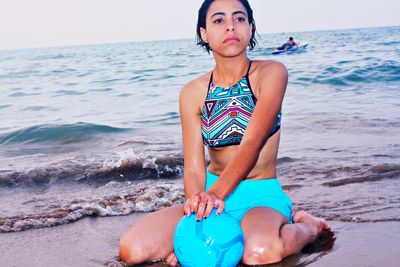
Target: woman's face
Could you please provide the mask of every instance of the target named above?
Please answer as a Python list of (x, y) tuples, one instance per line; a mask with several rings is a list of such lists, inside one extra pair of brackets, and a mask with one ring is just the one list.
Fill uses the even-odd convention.
[(206, 29), (202, 28), (200, 30), (203, 41), (208, 42), (214, 53), (220, 54), (226, 56), (235, 56), (243, 52), (248, 46), (252, 33), (252, 25), (249, 24), (247, 11), (243, 5), (238, 0), (216, 0), (211, 5), (208, 11), (206, 19)]

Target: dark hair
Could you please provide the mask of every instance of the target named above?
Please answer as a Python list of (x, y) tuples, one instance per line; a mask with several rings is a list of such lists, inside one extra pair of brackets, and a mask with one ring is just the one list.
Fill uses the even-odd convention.
[(289, 37), (289, 40), (292, 41), (293, 41), (293, 37)]
[[(212, 50), (208, 43), (204, 42), (201, 37), (200, 27), (201, 28), (206, 28), (206, 18), (209, 8), (211, 5), (215, 0), (205, 0), (201, 6), (198, 12), (198, 18), (196, 30), (196, 35), (197, 33), (196, 40), (197, 44), (203, 47), (207, 50), (208, 54), (210, 50)], [(249, 46), (250, 52), (256, 46), (257, 42), (256, 37), (255, 39), (256, 27), (255, 21), (253, 15), (253, 11), (250, 6), (248, 0), (238, 0), (245, 8), (247, 12), (249, 24), (252, 24), (252, 35), (249, 42)]]

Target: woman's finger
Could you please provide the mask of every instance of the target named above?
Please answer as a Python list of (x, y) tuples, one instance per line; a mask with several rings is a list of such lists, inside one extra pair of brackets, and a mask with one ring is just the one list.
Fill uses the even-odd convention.
[(214, 204), (214, 208), (218, 208), (219, 206), (219, 200), (217, 199), (215, 199)]
[(218, 205), (218, 207), (216, 213), (218, 215), (220, 215), (224, 209), (224, 201), (217, 199)]
[(187, 200), (185, 201), (187, 202), (185, 202), (183, 210), (184, 210), (184, 214), (188, 217), (190, 216), (191, 212), (191, 200), (189, 199)]
[(193, 213), (197, 212), (200, 199), (199, 195), (197, 194), (192, 198), (191, 205), (191, 211), (189, 212)]
[(208, 200), (208, 193), (204, 192), (200, 194), (200, 200), (198, 204), (198, 207), (196, 213), (196, 219), (197, 221), (201, 221), (203, 217), (207, 204)]
[(206, 219), (211, 213), (214, 207), (215, 202), (215, 198), (213, 197), (209, 197), (205, 211), (203, 215), (203, 218)]

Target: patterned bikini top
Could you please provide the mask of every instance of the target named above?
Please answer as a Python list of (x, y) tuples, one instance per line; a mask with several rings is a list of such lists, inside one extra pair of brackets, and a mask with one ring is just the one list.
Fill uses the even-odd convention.
[[(248, 76), (251, 64), (251, 61), (246, 74), (237, 83), (230, 87), (226, 88), (217, 86), (212, 82), (213, 74), (211, 73), (207, 96), (203, 107), (201, 116), (202, 124), (202, 134), (204, 144), (213, 147), (221, 147), (233, 145), (239, 145), (241, 141), (255, 107), (257, 101), (252, 91)], [(270, 136), (274, 134), (280, 129), (281, 121), (281, 111), (277, 116), (272, 130)]]

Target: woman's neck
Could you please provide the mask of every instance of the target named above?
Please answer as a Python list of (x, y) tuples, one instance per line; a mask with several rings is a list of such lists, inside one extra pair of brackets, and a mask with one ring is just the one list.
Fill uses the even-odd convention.
[(224, 57), (215, 57), (216, 66), (213, 72), (213, 80), (216, 81), (215, 83), (221, 86), (229, 86), (235, 83), (246, 74), (247, 70), (249, 66), (249, 60), (246, 54), (242, 55), (244, 56), (228, 58)]

